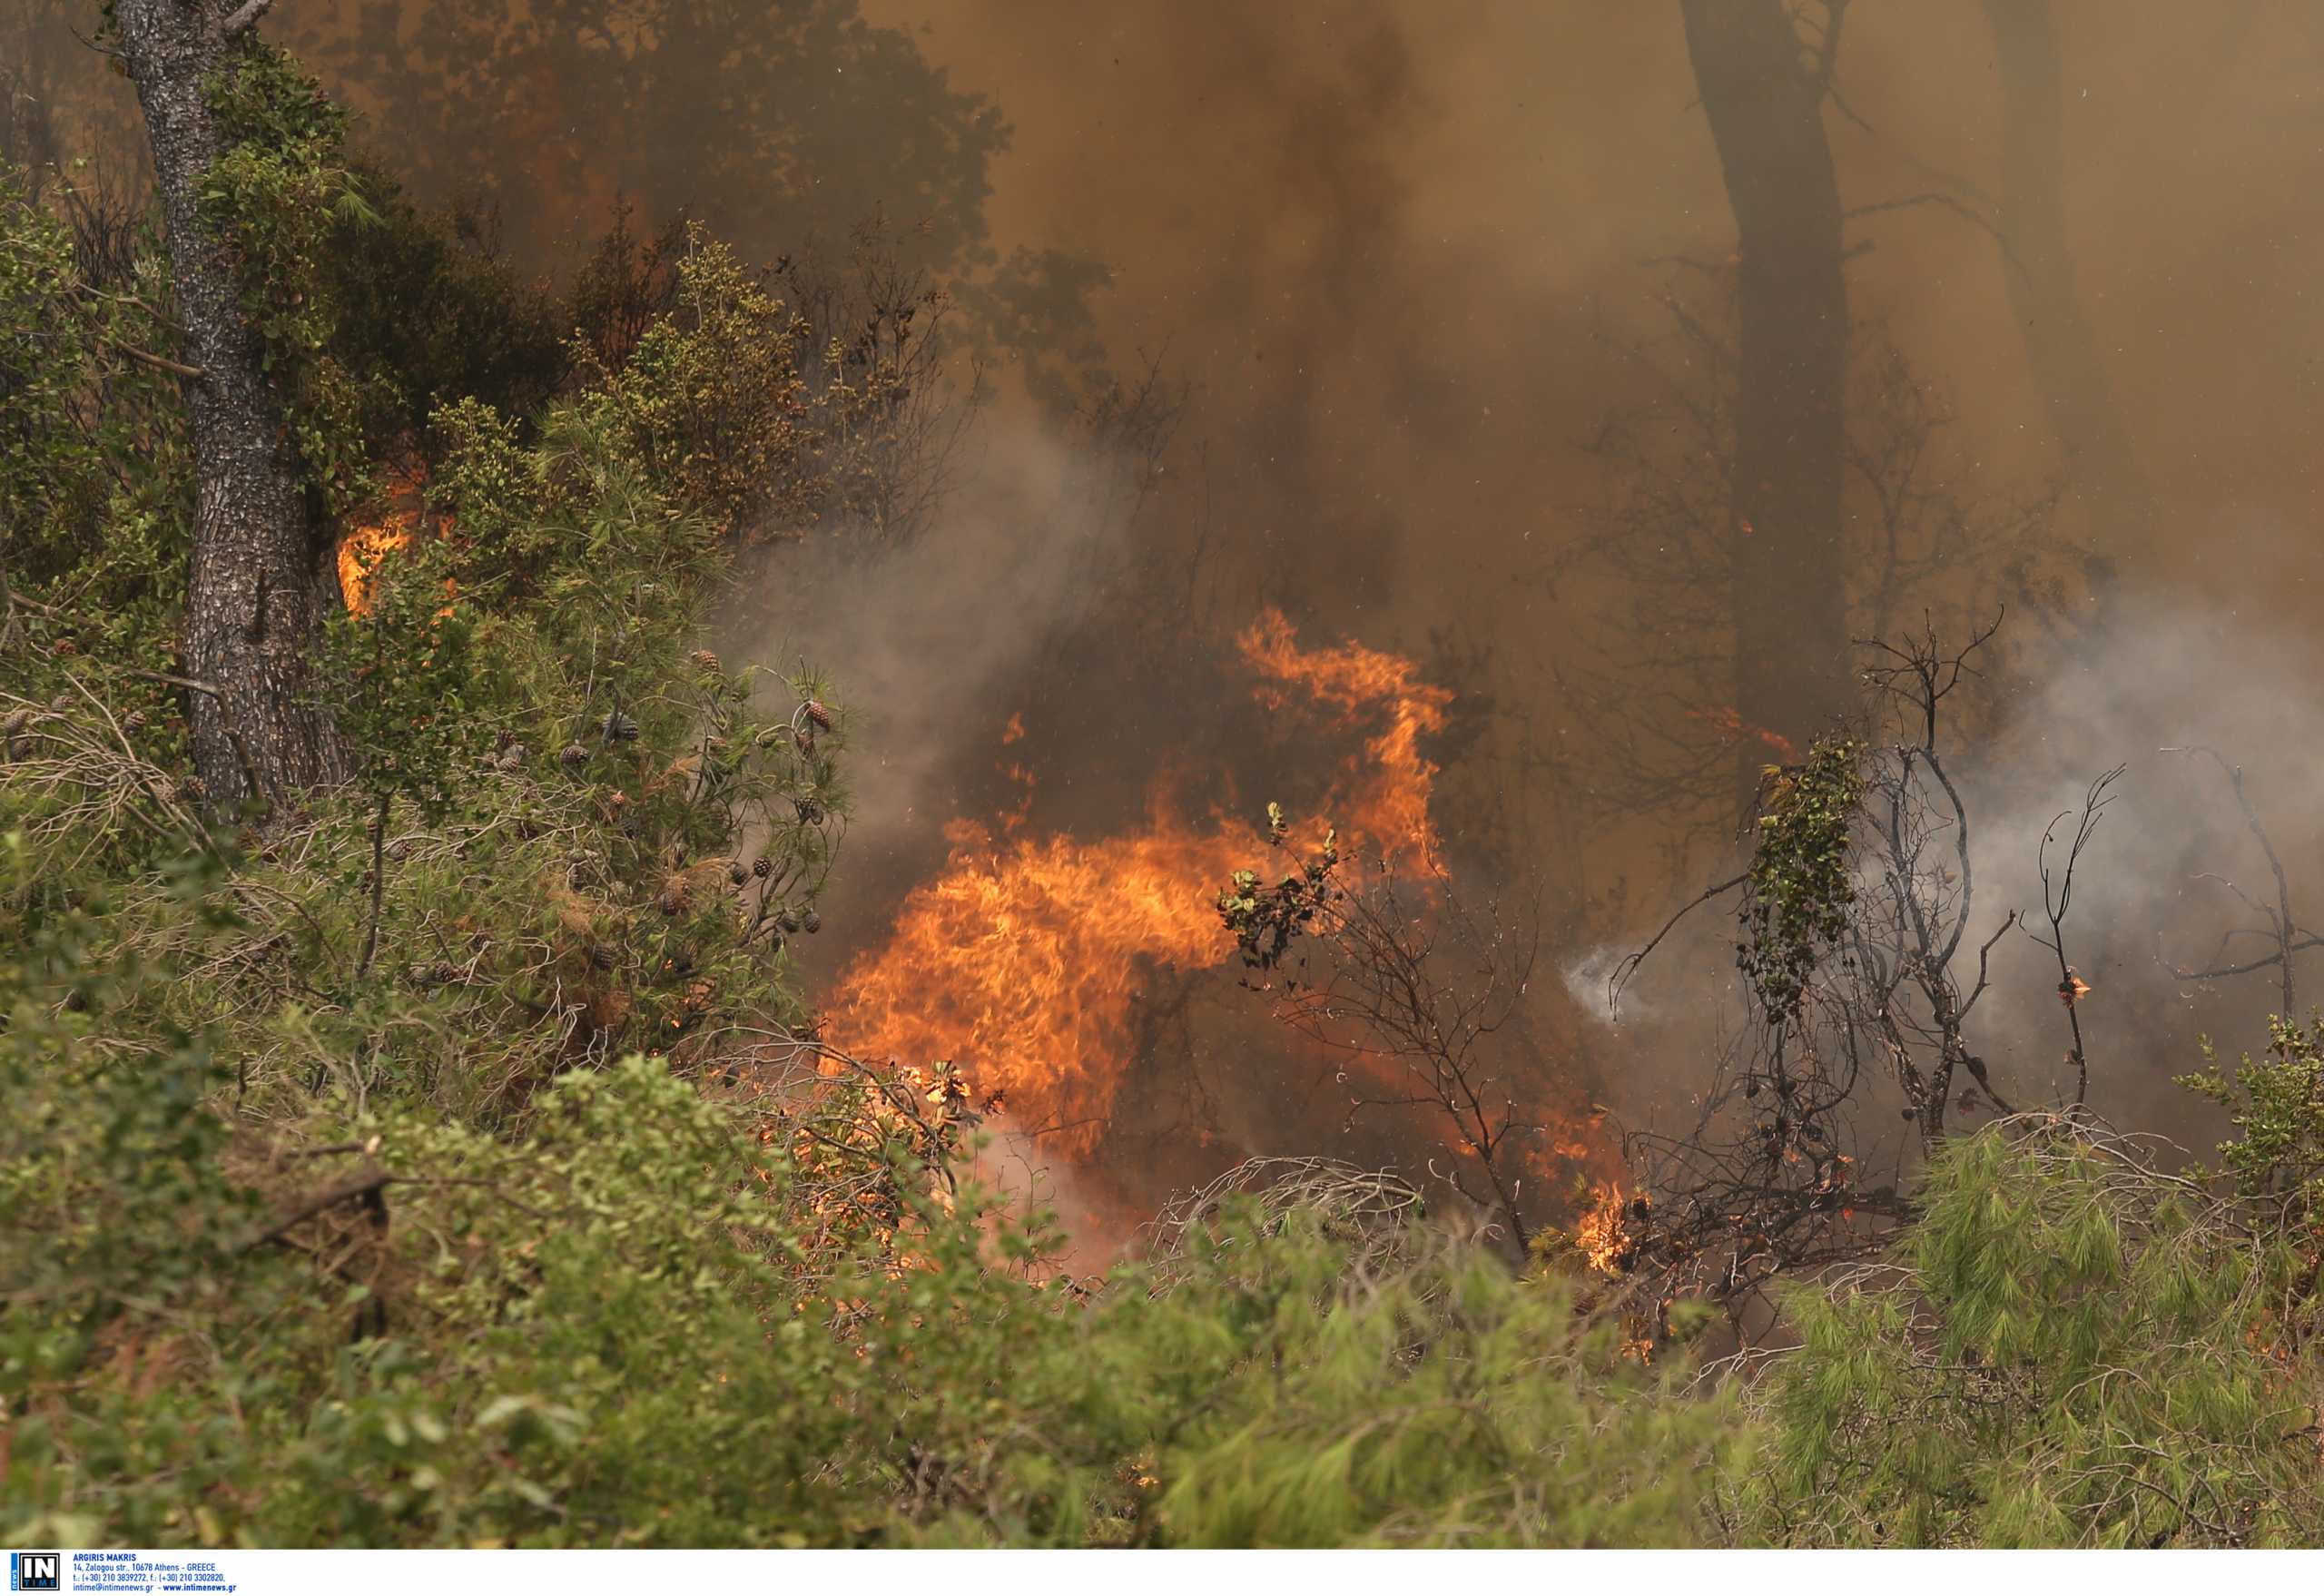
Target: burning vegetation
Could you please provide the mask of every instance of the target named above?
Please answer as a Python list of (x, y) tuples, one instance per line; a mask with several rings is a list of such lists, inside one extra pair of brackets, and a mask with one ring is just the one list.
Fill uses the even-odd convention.
[[(1066, 1158), (1086, 1158), (1099, 1142), (1132, 1059), (1131, 1011), (1147, 970), (1208, 970), (1229, 963), (1236, 949), (1213, 904), (1218, 884), (1268, 845), (1256, 827), (1215, 813), (1196, 820), (1176, 813), (1158, 791), (1144, 829), (1118, 837), (995, 835), (990, 827), (961, 819), (947, 831), (955, 849), (940, 874), (909, 893), (885, 944), (861, 955), (841, 977), (822, 1020), (832, 1039), (867, 1059), (951, 1059), (1009, 1102), (1012, 1118)], [(1446, 693), (1420, 681), (1413, 662), (1354, 645), (1302, 652), (1287, 620), (1272, 610), (1238, 638), (1238, 655), (1258, 679), (1253, 692), (1268, 705), (1319, 715), (1339, 731), (1384, 723), (1362, 754), (1348, 756), (1338, 786), (1354, 829), (1384, 850), (1433, 847), (1427, 808), (1435, 769), (1419, 752), (1420, 736), (1441, 723)], [(1022, 721), (1012, 717), (1005, 744), (1022, 736)]]
[(415, 509), (392, 510), (378, 521), (356, 526), (340, 539), (336, 555), (336, 568), (341, 596), (348, 611), (359, 616), (370, 611), (372, 588), (379, 578), (379, 567), (395, 554), (411, 546), (420, 514)]
[[(1000, 829), (960, 819), (947, 830), (954, 849), (941, 872), (907, 894), (887, 939), (844, 970), (822, 1016), (824, 1037), (857, 1058), (906, 1064), (940, 1059), (966, 1072), (1044, 1152), (1078, 1166), (1098, 1157), (1137, 1059), (1135, 1013), (1143, 988), (1160, 973), (1222, 970), (1243, 950), (1286, 1034), (1250, 1039), (1252, 1049), (1299, 1046), (1329, 1066), (1337, 1083), (1323, 1102), (1282, 1106), (1295, 1121), (1321, 1123), (1369, 1108), (1402, 1110), (1417, 1138), (1475, 1177), (1450, 1182), (1523, 1246), (1527, 1211), (1613, 1201), (1606, 1183), (1577, 1197), (1573, 1171), (1613, 1167), (1601, 1118), (1539, 1049), (1487, 1061), (1479, 1046), (1521, 1022), (1531, 952), (1502, 927), (1486, 928), (1452, 892), (1430, 804), (1438, 771), (1423, 742), (1444, 725), (1451, 693), (1424, 680), (1415, 661), (1354, 643), (1304, 647), (1287, 618), (1270, 608), (1236, 639), (1257, 704), (1361, 747), (1338, 758), (1323, 806), (1329, 817), (1295, 825), (1273, 804), (1264, 829), (1215, 812), (1197, 819), (1178, 812), (1158, 783), (1143, 828), (1098, 839), (1020, 832), (1021, 811), (1002, 815)], [(1317, 850), (1317, 861), (1269, 891), (1270, 911), (1258, 909), (1256, 862), (1282, 849)], [(1253, 958), (1252, 915), (1288, 916), (1264, 957)], [(1446, 980), (1444, 953), (1477, 953), (1460, 974), (1488, 971), (1482, 991)], [(1297, 934), (1315, 940), (1320, 976), (1291, 947)], [(1018, 743), (1023, 722), (1012, 715), (1003, 744)]]
[[(2235, 760), (2285, 717), (2268, 660), (2157, 699), (2209, 734), (2176, 804), (2142, 764), (2155, 667), (2096, 551), (2062, 566), (2046, 491), (2019, 504), (1967, 483), (2007, 404), (1951, 406), (1902, 354), (1916, 316), (1963, 310), (1974, 272), (1876, 329), (1854, 281), (1915, 256), (1866, 236), (1912, 213), (1997, 259), (2063, 468), (2116, 476), (2102, 523), (2154, 506), (2101, 398), (2120, 326), (2083, 320), (2058, 216), (2059, 40), (2045, 0), (1991, 0), (2007, 171), (1906, 196), (1868, 189), (1846, 102), (1841, 65), (1909, 11), (1769, 0), (1599, 8), (1692, 70), (1624, 105), (1626, 147), (1666, 118), (1735, 213), (1670, 271), (1649, 408), (1505, 335), (1468, 278), (1359, 280), (1458, 213), (1459, 182), (1399, 197), (1423, 105), (1502, 100), (1428, 93), (1438, 35), (1386, 15), (1343, 84), (1255, 51), (1198, 113), (1240, 153), (1268, 148), (1230, 95), (1291, 87), (1285, 187), (1240, 217), (1228, 330), (1252, 409), (1211, 410), (1233, 539), (1212, 537), (1209, 470), (1163, 470), (1185, 391), (1160, 360), (1119, 371), (1103, 266), (1010, 238), (983, 211), (1009, 122), (852, 0), (770, 7), (763, 28), (645, 0), (609, 34), (567, 4), (377, 0), (288, 11), (362, 25), (338, 59), (412, 150), (497, 164), (527, 265), (505, 258), (491, 196), (427, 212), (274, 35), (290, 21), (263, 0), (117, 0), (55, 61), (18, 46), (64, 0), (30, 0), (0, 23), (0, 1485), (17, 1544), (2237, 1544), (2316, 1542), (2324, 1513), (2324, 1027), (2298, 1018), (2319, 933), (2284, 785)], [(1526, 517), (1561, 501), (1548, 388), (1605, 412), (1597, 498), (1544, 570)], [(825, 895), (854, 823), (902, 813), (911, 868), (876, 917)], [(2197, 1155), (2107, 1122), (2151, 1098), (2175, 1047), (2221, 1138)], [(1392, 547), (1425, 508), (1507, 564), (1431, 595)], [(2215, 1056), (2185, 1020), (2250, 976), (2277, 994), (2260, 1056)], [(1117, 27), (1275, 44), (1272, 7), (1151, 8)], [(998, 449), (963, 451), (991, 352), (1017, 406)], [(1449, 304), (1495, 332), (1524, 383), (1462, 360)], [(589, 215), (611, 229), (561, 288), (532, 272)], [(149, 125), (144, 153), (101, 150), (104, 94)], [(1429, 650), (1394, 654), (1324, 630), (1357, 613)], [(778, 586), (823, 627), (795, 638), (749, 606)], [(850, 599), (947, 612), (941, 638)], [(976, 765), (939, 834), (921, 802)], [(843, 261), (815, 242), (882, 202)], [(1640, 947), (1639, 899), (1687, 901)], [(586, 104), (604, 145), (551, 137)]]

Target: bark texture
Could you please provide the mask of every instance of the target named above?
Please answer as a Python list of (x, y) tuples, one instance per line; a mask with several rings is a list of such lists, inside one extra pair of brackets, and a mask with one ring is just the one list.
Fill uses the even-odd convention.
[(1848, 331), (1837, 182), (1821, 112), (1825, 87), (1808, 63), (1781, 0), (1680, 0), (1687, 45), (1738, 232), (1739, 362), (1731, 510), (1737, 710), (1746, 724), (1778, 734), (1801, 752), (1852, 704), (1842, 530), (1843, 403)]
[(186, 674), (214, 690), (188, 695), (194, 766), (215, 806), (258, 793), (276, 804), (345, 776), (345, 763), (327, 710), (314, 698), (310, 655), (328, 593), (324, 564), (278, 395), (263, 371), (261, 345), (241, 313), (237, 260), (202, 217), (198, 184), (223, 147), (203, 86), (231, 51), (228, 12), (210, 0), (117, 0), (117, 39), (146, 122), (188, 360), (202, 373), (185, 381), (197, 466), (198, 493), (183, 644)]

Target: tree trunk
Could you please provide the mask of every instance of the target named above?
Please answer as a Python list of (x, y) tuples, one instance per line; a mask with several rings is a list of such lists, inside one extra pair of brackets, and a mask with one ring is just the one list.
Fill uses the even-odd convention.
[(325, 602), (324, 568), (279, 398), (262, 370), (261, 341), (241, 316), (237, 261), (201, 216), (197, 186), (223, 147), (203, 86), (232, 49), (215, 0), (116, 0), (117, 37), (146, 121), (188, 360), (203, 373), (185, 382), (198, 476), (183, 649), (187, 675), (215, 690), (189, 695), (194, 765), (213, 807), (254, 796), (276, 803), (343, 777), (346, 765), (327, 710), (314, 700), (310, 655)]
[[(1781, 0), (1679, 0), (1698, 91), (1718, 150), (1738, 234), (1739, 364), (1730, 518), (1736, 645), (1736, 710), (1746, 724), (1778, 734), (1800, 754), (1852, 705), (1842, 534), (1843, 403), (1848, 331), (1837, 176), (1822, 118), (1824, 86), (1808, 65)], [(1752, 786), (1766, 749), (1746, 749), (1744, 780)]]
[(2106, 549), (2145, 540), (2155, 522), (2153, 497), (2114, 401), (2095, 334), (2083, 313), (2064, 223), (2062, 66), (2055, 21), (2049, 0), (1984, 0), (1994, 42), (2002, 113), (2002, 182), (1998, 222), (2004, 246), (2004, 273), (2034, 378), (2063, 456), (2069, 488), (2084, 505), (2093, 542), (2086, 571), (2102, 621), (2114, 563)]

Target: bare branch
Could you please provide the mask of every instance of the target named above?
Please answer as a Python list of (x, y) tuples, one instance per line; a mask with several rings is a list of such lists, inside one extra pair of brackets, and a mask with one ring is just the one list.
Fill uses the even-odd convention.
[(2062, 812), (2045, 831), (2036, 856), (2052, 935), (2046, 940), (2029, 931), (2034, 941), (2053, 951), (2061, 972), (2058, 991), (2067, 1012), (2073, 1044), (2068, 1059), (2076, 1071), (2076, 1089), (2073, 1105), (2077, 1111), (2085, 1105), (2089, 1066), (2079, 1018), (2080, 999), (2088, 990), (2068, 961), (2062, 928), (2070, 911), (2076, 868), (2112, 797), (2111, 787), (2126, 773), (2127, 765), (2117, 765), (2094, 780), (2087, 789), (2078, 824), (2062, 872), (2054, 879), (2046, 857), (2058, 824), (2073, 811)]
[[(2315, 937), (2295, 943), (2299, 930), (2292, 911), (2287, 872), (2247, 793), (2242, 767), (2230, 764), (2216, 749), (2197, 744), (2162, 748), (2161, 753), (2208, 756), (2226, 776), (2249, 831), (2259, 843), (2273, 872), (2278, 890), (2278, 903), (2272, 911), (2252, 904), (2271, 921), (2279, 952), (2272, 958), (2255, 964), (2218, 970), (2212, 974), (2238, 974), (2276, 964), (2281, 970), (2282, 1017), (2289, 1021), (2297, 1013), (2292, 952), (2318, 944)], [(2224, 883), (2249, 905), (2252, 901), (2229, 883)], [(2181, 979), (2206, 979), (2192, 975), (2181, 975)]]
[(397, 1178), (387, 1170), (374, 1167), (338, 1183), (290, 1207), (271, 1226), (240, 1245), (238, 1251), (248, 1252), (281, 1239), (300, 1224), (340, 1204), (357, 1200), (383, 1217), (385, 1206), (379, 1194)]
[(109, 346), (141, 364), (190, 379), (202, 379), (208, 375), (203, 369), (150, 352), (117, 339), (107, 338), (106, 341)]
[(253, 26), (271, 9), (274, 0), (245, 0), (244, 4), (226, 18), (222, 25), (222, 31), (224, 37), (230, 40), (237, 37)]
[(1642, 948), (1624, 959), (1609, 980), (1609, 1012), (1617, 1009), (1621, 991), (1644, 961), (1691, 911), (1741, 885), (1749, 879), (1748, 872), (1711, 886), (1678, 910)]

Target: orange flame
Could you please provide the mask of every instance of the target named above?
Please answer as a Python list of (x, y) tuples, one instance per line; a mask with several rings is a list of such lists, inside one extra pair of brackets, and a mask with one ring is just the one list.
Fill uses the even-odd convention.
[(375, 523), (352, 527), (342, 537), (337, 548), (337, 569), (342, 595), (350, 612), (359, 616), (369, 613), (380, 566), (389, 555), (412, 544), (420, 512), (416, 507), (392, 510)]
[[(383, 509), (370, 521), (348, 526), (336, 548), (336, 566), (341, 594), (349, 611), (359, 617), (369, 614), (376, 597), (381, 571), (390, 557), (428, 534), (424, 499), (428, 474), (417, 461), (403, 461), (395, 466), (395, 481)], [(449, 517), (438, 517), (434, 529), (436, 537), (448, 536), (452, 530)], [(446, 585), (447, 598), (456, 596), (457, 588), (448, 577)]]
[(1068, 1156), (1086, 1156), (1101, 1136), (1129, 1050), (1129, 1021), (1141, 957), (1184, 969), (1222, 963), (1234, 945), (1202, 888), (1245, 862), (1256, 842), (1249, 832), (1225, 828), (1204, 834), (1158, 816), (1147, 833), (1083, 842), (1068, 837), (1026, 838), (997, 850), (983, 827), (954, 823), (955, 849), (943, 873), (913, 892), (900, 912), (889, 944), (849, 968), (827, 1019), (837, 1045), (862, 1054), (906, 1060), (955, 1058), (971, 1069), (981, 1089), (1002, 1090), (1029, 1125), (1055, 1132), (1056, 1146)]
[[(1142, 831), (1095, 840), (1028, 833), (1019, 811), (1000, 816), (1000, 829), (957, 819), (946, 830), (954, 848), (944, 869), (906, 897), (886, 942), (862, 954), (840, 975), (824, 1013), (824, 1033), (836, 1047), (872, 1061), (956, 1060), (985, 1091), (1005, 1094), (1012, 1118), (1065, 1158), (1083, 1161), (1098, 1148), (1129, 1069), (1142, 962), (1195, 970), (1227, 963), (1236, 947), (1215, 911), (1216, 892), (1234, 872), (1266, 857), (1270, 841), (1257, 826), (1219, 815), (1191, 823), (1157, 800)], [(1433, 872), (1439, 840), (1429, 810), (1437, 767), (1421, 754), (1421, 738), (1443, 727), (1451, 693), (1422, 680), (1415, 662), (1352, 643), (1302, 650), (1286, 618), (1271, 609), (1236, 639), (1263, 704), (1321, 710), (1335, 729), (1367, 733), (1361, 754), (1347, 759), (1314, 826), (1337, 823), (1354, 870), (1361, 854), (1391, 859), (1415, 850)], [(1596, 1125), (1586, 1113), (1561, 1117), (1558, 1155), (1601, 1167)], [(1018, 742), (1023, 724), (1012, 718), (1003, 743)]]
[(1630, 1241), (1624, 1217), (1625, 1194), (1620, 1182), (1606, 1182), (1593, 1187), (1590, 1206), (1576, 1223), (1572, 1235), (1574, 1244), (1592, 1270), (1610, 1276), (1619, 1273), (1621, 1258)]
[(1317, 704), (1334, 709), (1349, 723), (1377, 708), (1387, 711), (1388, 727), (1364, 744), (1372, 770), (1351, 795), (1342, 829), (1368, 839), (1390, 856), (1407, 844), (1416, 845), (1424, 858), (1434, 858), (1438, 840), (1428, 812), (1437, 767), (1419, 754), (1420, 738), (1443, 728), (1451, 692), (1421, 680), (1414, 661), (1354, 645), (1301, 652), (1286, 618), (1271, 608), (1237, 640), (1245, 659), (1266, 679), (1257, 696), (1271, 708), (1286, 702), (1285, 687), (1299, 687)]
[(1749, 739), (1760, 742), (1787, 762), (1797, 763), (1799, 757), (1796, 744), (1781, 734), (1746, 721), (1734, 707), (1721, 706), (1716, 708), (1688, 711), (1689, 717), (1708, 724), (1734, 743)]

